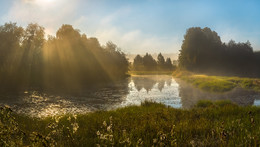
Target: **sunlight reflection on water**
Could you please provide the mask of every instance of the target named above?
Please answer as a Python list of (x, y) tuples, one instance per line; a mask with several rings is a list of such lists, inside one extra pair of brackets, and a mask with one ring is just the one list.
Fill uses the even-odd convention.
[(7, 105), (11, 106), (13, 110), (19, 113), (36, 117), (43, 117), (63, 114), (72, 113), (70, 114), (81, 113), (85, 113), (100, 110), (109, 110), (132, 105), (139, 105), (145, 101), (151, 101), (161, 103), (174, 108), (190, 108), (195, 105), (198, 101), (207, 99), (215, 101), (216, 100), (229, 100), (240, 105), (260, 105), (260, 95), (257, 93), (237, 88), (229, 92), (221, 94), (213, 94), (202, 91), (178, 79), (173, 79), (172, 76), (162, 75), (147, 75), (145, 76), (133, 76), (126, 80), (108, 85), (100, 88), (88, 89), (76, 95), (72, 94), (54, 94), (36, 91), (28, 91), (17, 94), (0, 94), (0, 105)]
[[(132, 79), (130, 83), (129, 84), (129, 93), (121, 104), (121, 107), (132, 105), (140, 105), (142, 102), (147, 101), (162, 103), (169, 106), (177, 108), (182, 108), (181, 99), (179, 96), (179, 86), (174, 79), (170, 76), (159, 76), (156, 78), (153, 76), (144, 76), (140, 78), (140, 76), (137, 77), (132, 77)], [(150, 86), (145, 86), (145, 79), (148, 80), (155, 80), (154, 85), (153, 84), (150, 88), (146, 88)], [(144, 82), (139, 85), (137, 84), (139, 83), (134, 81), (137, 80), (144, 80)]]

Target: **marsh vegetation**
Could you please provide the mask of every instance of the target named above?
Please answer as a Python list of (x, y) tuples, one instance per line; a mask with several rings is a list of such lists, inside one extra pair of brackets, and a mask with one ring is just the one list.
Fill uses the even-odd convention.
[[(1, 122), (0, 126), (1, 130), (1, 134), (0, 146), (18, 145), (21, 146), (27, 145), (46, 146), (136, 146), (241, 146), (259, 146), (260, 142), (259, 133), (260, 111), (259, 107), (240, 107), (227, 101), (221, 101), (213, 103), (208, 101), (201, 101), (195, 107), (190, 110), (184, 110), (168, 107), (162, 104), (148, 102), (144, 102), (141, 106), (132, 106), (111, 111), (102, 111), (86, 114), (57, 116), (39, 119), (13, 114), (10, 108), (5, 107), (1, 108)], [(32, 125), (24, 125), (29, 123)]]

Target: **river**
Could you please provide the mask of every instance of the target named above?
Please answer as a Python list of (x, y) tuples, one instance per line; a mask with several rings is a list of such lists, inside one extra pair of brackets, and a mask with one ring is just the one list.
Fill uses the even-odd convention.
[(161, 103), (171, 107), (184, 109), (188, 109), (192, 107), (200, 100), (229, 100), (239, 105), (245, 106), (248, 105), (260, 105), (260, 94), (252, 91), (242, 89), (238, 87), (229, 92), (219, 94), (217, 93), (209, 93), (196, 88), (191, 85), (180, 80), (172, 78), (172, 76), (164, 75), (142, 75), (138, 76), (132, 76), (125, 80), (116, 82), (97, 88), (88, 89), (76, 94), (57, 94), (35, 91), (26, 91), (18, 93), (8, 94), (0, 94), (0, 105), (9, 105), (15, 112), (36, 117), (43, 117), (56, 115), (70, 113), (85, 113), (100, 110), (109, 110), (132, 105), (139, 105), (145, 101), (151, 101)]

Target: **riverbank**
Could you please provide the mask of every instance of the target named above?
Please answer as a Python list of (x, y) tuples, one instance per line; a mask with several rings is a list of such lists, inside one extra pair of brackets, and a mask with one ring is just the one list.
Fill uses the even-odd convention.
[(58, 116), (41, 119), (12, 114), (11, 109), (6, 107), (1, 109), (0, 138), (0, 145), (4, 146), (7, 144), (21, 146), (27, 145), (46, 146), (97, 146), (101, 145), (116, 146), (165, 146), (247, 146), (258, 146), (260, 143), (260, 107), (255, 107), (251, 106), (245, 107), (240, 107), (229, 102), (225, 101), (221, 101), (213, 103), (208, 101), (202, 101), (197, 104), (197, 106), (190, 110), (176, 109), (157, 103), (146, 102), (139, 106), (131, 106), (111, 111), (101, 111), (87, 114)]
[(219, 93), (226, 92), (230, 91), (236, 87), (240, 87), (248, 90), (252, 90), (256, 92), (260, 92), (260, 79), (255, 78), (235, 77), (216, 76), (212, 76), (197, 74), (191, 72), (185, 71), (176, 70), (173, 74), (174, 77), (179, 78), (189, 83), (190, 83), (196, 87), (205, 91)]
[(128, 74), (131, 75), (172, 75), (173, 71), (129, 71)]

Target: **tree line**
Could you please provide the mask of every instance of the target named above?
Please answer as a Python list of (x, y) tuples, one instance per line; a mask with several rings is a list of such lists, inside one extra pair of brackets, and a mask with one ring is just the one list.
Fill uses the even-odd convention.
[(160, 52), (157, 57), (157, 62), (151, 55), (151, 54), (146, 53), (143, 57), (138, 54), (134, 59), (133, 64), (133, 70), (140, 71), (156, 71), (160, 70), (165, 71), (169, 70), (170, 71), (175, 69), (176, 67), (173, 63), (171, 59), (170, 58), (166, 58), (166, 61), (164, 57)]
[(25, 28), (19, 26), (15, 23), (6, 23), (0, 27), (0, 82), (2, 87), (13, 89), (30, 88), (54, 88), (71, 89), (78, 88), (90, 85), (94, 83), (101, 83), (115, 80), (126, 77), (129, 63), (125, 55), (117, 45), (109, 41), (106, 45), (101, 46), (97, 38), (88, 37), (84, 34), (80, 33), (80, 30), (74, 29), (72, 25), (62, 25), (57, 31), (55, 36), (45, 36), (45, 28), (39, 25), (31, 23)]
[(198, 72), (210, 74), (233, 75), (239, 76), (243, 76), (260, 77), (260, 52), (254, 52), (250, 42), (249, 41), (245, 42), (239, 42), (237, 43), (233, 40), (231, 40), (227, 43), (223, 43), (217, 33), (209, 28), (192, 27), (187, 30), (181, 48), (178, 60), (179, 62), (179, 67), (183, 69), (189, 70), (194, 72)]

